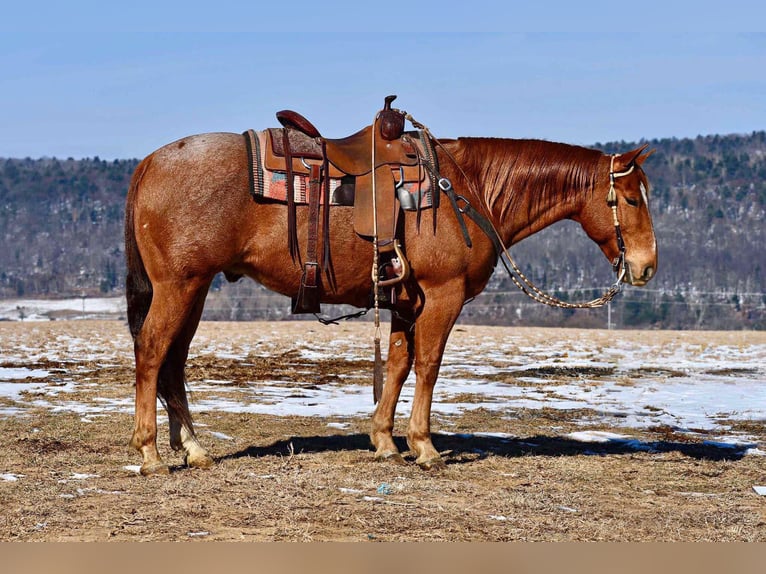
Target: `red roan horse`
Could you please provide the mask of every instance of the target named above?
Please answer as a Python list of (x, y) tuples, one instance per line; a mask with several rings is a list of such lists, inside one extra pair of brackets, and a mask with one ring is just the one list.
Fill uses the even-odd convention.
[[(156, 150), (139, 164), (132, 178), (126, 208), (127, 303), (136, 361), (136, 400), (135, 427), (130, 444), (142, 453), (142, 475), (169, 472), (156, 447), (158, 394), (169, 413), (170, 446), (184, 452), (187, 465), (210, 468), (214, 461), (196, 439), (186, 397), (184, 370), (190, 344), (199, 323), (208, 289), (216, 273), (250, 277), (272, 290), (291, 297), (297, 294), (303, 267), (288, 251), (286, 211), (284, 205), (255, 201), (248, 192), (248, 164), (244, 136), (230, 132), (191, 136)], [(575, 146), (532, 140), (462, 138), (446, 142), (439, 152), (441, 175), (450, 179), (456, 191), (492, 221), (505, 245), (513, 244), (564, 218), (575, 219), (611, 262), (619, 253), (610, 207), (605, 200), (610, 184), (610, 172), (631, 172), (615, 181), (618, 213), (626, 250), (626, 283), (642, 286), (657, 270), (656, 243), (647, 202), (648, 182), (641, 166), (649, 154), (641, 148), (615, 156)], [(433, 226), (430, 215), (418, 223), (415, 212), (401, 214), (402, 246), (411, 265), (410, 277), (398, 287), (396, 311), (392, 319), (385, 386), (373, 417), (370, 435), (376, 458), (403, 462), (393, 440), (394, 413), (401, 389), (414, 363), (417, 382), (406, 441), (423, 469), (444, 464), (431, 442), (430, 419), (432, 395), (447, 340), (465, 302), (483, 291), (499, 258), (488, 236), (471, 220), (466, 220), (473, 247), (467, 247), (455, 212), (443, 201)], [(335, 281), (320, 281), (321, 302), (367, 307), (372, 287), (373, 244), (354, 234), (351, 207), (332, 207), (330, 217), (330, 243)], [(299, 245), (306, 245), (307, 206), (297, 207)]]

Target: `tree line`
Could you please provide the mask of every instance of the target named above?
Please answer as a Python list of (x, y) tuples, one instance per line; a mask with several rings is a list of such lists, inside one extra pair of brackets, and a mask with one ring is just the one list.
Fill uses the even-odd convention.
[[(632, 142), (597, 143), (593, 147), (609, 153), (622, 152), (645, 143), (658, 150), (644, 166), (651, 183), (650, 202), (659, 248), (659, 273), (645, 290), (627, 288), (612, 305), (610, 320), (619, 327), (688, 329), (693, 328), (760, 329), (766, 328), (766, 297), (764, 293), (763, 221), (766, 210), (766, 131), (757, 131), (744, 135), (715, 135), (681, 139), (671, 138)], [(121, 295), (124, 291), (123, 213), (128, 184), (138, 159), (106, 161), (97, 157), (84, 159), (0, 159), (0, 298), (95, 296)], [(569, 300), (590, 298), (613, 282), (611, 268), (595, 245), (571, 222), (561, 222), (519, 243), (511, 250), (527, 276), (542, 287)], [(500, 270), (495, 273), (485, 293), (464, 308), (462, 320), (490, 324), (605, 326), (605, 311), (571, 311), (547, 308), (522, 298)], [(219, 276), (212, 286), (205, 317), (209, 319), (277, 319), (287, 317), (288, 299), (272, 294), (250, 281), (229, 285)]]

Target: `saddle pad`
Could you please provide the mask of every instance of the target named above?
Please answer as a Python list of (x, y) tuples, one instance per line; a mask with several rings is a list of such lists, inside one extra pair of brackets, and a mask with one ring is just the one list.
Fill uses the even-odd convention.
[[(266, 140), (270, 137), (267, 131), (260, 131), (248, 130), (243, 134), (247, 145), (250, 186), (250, 192), (255, 200), (267, 200), (287, 203), (287, 174), (283, 171), (265, 169), (265, 160)], [(403, 188), (415, 198), (420, 194), (420, 209), (432, 207), (432, 198), (430, 190), (430, 180), (424, 172), (423, 179), (419, 182), (404, 183)], [(309, 175), (293, 174), (294, 184), (294, 200), (296, 204), (308, 204)], [(334, 199), (334, 192), (342, 183), (341, 179), (330, 178), (330, 191), (331, 205), (344, 205)], [(324, 203), (324, 185), (319, 202)], [(398, 176), (398, 170), (392, 170), (395, 176)]]

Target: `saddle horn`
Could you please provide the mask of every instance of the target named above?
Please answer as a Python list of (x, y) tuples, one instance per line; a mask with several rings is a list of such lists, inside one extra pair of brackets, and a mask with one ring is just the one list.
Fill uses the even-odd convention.
[(396, 109), (391, 109), (391, 103), (396, 99), (397, 95), (388, 95), (384, 101), (384, 108), (379, 113), (378, 121), (380, 128), (380, 134), (383, 139), (388, 141), (395, 140), (401, 137), (404, 131), (404, 126), (405, 118), (403, 113)]

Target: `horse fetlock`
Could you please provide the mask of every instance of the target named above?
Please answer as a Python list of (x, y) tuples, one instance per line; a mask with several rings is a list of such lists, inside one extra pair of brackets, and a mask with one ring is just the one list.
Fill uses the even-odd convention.
[(187, 466), (195, 468), (210, 468), (214, 465), (214, 461), (209, 455), (204, 447), (201, 446), (193, 431), (188, 428), (184, 425), (182, 425), (178, 434), (178, 439), (180, 440), (182, 447), (186, 454), (184, 460)]
[(389, 450), (397, 451), (393, 441), (392, 430), (391, 428), (384, 427), (378, 428), (378, 426), (373, 423), (373, 428), (369, 435), (372, 445), (379, 451), (386, 449)]
[(439, 469), (444, 467), (444, 463), (439, 454), (431, 442), (430, 435), (425, 438), (410, 433), (406, 439), (411, 450), (417, 457), (415, 463), (425, 470), (430, 470)]

